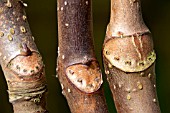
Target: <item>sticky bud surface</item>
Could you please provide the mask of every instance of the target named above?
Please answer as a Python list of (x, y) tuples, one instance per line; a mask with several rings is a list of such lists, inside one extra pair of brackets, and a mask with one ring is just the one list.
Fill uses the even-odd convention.
[(102, 76), (98, 63), (94, 61), (93, 61), (86, 65), (84, 64), (77, 64), (70, 66), (66, 69), (66, 74), (68, 78), (72, 83), (73, 84), (80, 90), (86, 93), (91, 93), (97, 91), (100, 87), (103, 81), (102, 80)]

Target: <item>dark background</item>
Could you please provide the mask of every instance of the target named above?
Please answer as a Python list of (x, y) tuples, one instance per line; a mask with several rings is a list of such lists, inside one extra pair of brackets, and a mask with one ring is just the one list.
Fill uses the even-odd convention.
[[(50, 113), (70, 113), (68, 106), (65, 99), (61, 93), (61, 89), (57, 78), (55, 78), (56, 73), (55, 71), (57, 51), (57, 17), (56, 4), (57, 6), (56, 0), (23, 0), (29, 5), (26, 9), (28, 20), (32, 31), (35, 38), (35, 41), (43, 57), (46, 68), (46, 74), (48, 85), (48, 99), (47, 97), (48, 105), (48, 109)], [(155, 49), (157, 53), (156, 69), (157, 79), (157, 88), (160, 105), (162, 113), (170, 113), (170, 72), (167, 71), (170, 70), (170, 27), (169, 29), (170, 23), (170, 0), (142, 0), (142, 5), (143, 17), (147, 26), (148, 26), (152, 33), (155, 46)], [(94, 31), (94, 35), (96, 54), (99, 61), (102, 67), (101, 52), (103, 40), (104, 40), (106, 27), (109, 20), (110, 0), (93, 0), (93, 13)], [(5, 80), (1, 70), (0, 77), (0, 113), (12, 113), (12, 107), (8, 101), (7, 88)], [(116, 113), (111, 97), (111, 94), (107, 84), (106, 83), (103, 85), (105, 89), (105, 93), (109, 107), (110, 113)]]

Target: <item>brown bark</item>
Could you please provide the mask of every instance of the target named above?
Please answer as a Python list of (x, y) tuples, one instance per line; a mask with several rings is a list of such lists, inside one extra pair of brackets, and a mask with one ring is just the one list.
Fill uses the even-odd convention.
[(63, 94), (66, 98), (69, 106), (72, 113), (84, 113), (82, 112), (91, 113), (108, 113), (107, 107), (101, 86), (102, 82), (102, 78), (100, 70), (98, 63), (94, 54), (93, 40), (92, 31), (92, 19), (91, 4), (91, 0), (71, 0), (67, 1), (63, 0), (58, 0), (58, 29), (59, 35), (58, 66), (57, 71), (58, 69), (59, 80), (61, 84)]
[(156, 93), (155, 67), (155, 62), (156, 56), (153, 47), (153, 43), (151, 34), (149, 30), (144, 23), (142, 18), (140, 0), (111, 0), (111, 15), (110, 22), (107, 28), (106, 36), (103, 47), (103, 56), (106, 76), (110, 86), (118, 113), (160, 113), (159, 105)]
[(32, 36), (24, 9), (24, 4), (19, 0), (1, 0), (0, 3), (0, 62), (8, 85), (9, 101), (12, 103), (14, 112), (17, 113), (42, 113), (46, 112), (46, 97), (45, 93), (46, 91), (46, 82), (45, 78), (44, 65), (42, 61), (42, 58), (33, 40)]

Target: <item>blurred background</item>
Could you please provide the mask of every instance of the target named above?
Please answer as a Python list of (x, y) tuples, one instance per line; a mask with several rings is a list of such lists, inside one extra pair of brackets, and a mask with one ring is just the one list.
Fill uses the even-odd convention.
[[(56, 0), (24, 0), (28, 5), (26, 11), (29, 23), (34, 37), (35, 37), (35, 41), (43, 57), (46, 68), (46, 74), (48, 85), (48, 92), (47, 103), (48, 109), (50, 113), (70, 113), (69, 108), (64, 97), (61, 93), (60, 85), (58, 79), (54, 76), (56, 76), (56, 65), (57, 49), (56, 51), (57, 45), (57, 12), (56, 8), (57, 2)], [(170, 72), (167, 71), (170, 70), (170, 0), (142, 0), (142, 8), (144, 21), (151, 31), (153, 35), (154, 45), (155, 43), (155, 49), (157, 53), (156, 69), (157, 79), (157, 86), (158, 96), (162, 113), (170, 113)], [(96, 55), (102, 68), (102, 64), (101, 53), (102, 45), (105, 35), (106, 27), (109, 21), (110, 7), (110, 0), (93, 0), (93, 9), (94, 35)], [(2, 71), (0, 73), (0, 113), (12, 113), (12, 107), (8, 100), (6, 81), (5, 80)], [(105, 82), (103, 86), (105, 90), (105, 93), (110, 112), (111, 113), (116, 113), (114, 105), (109, 88), (107, 83)]]

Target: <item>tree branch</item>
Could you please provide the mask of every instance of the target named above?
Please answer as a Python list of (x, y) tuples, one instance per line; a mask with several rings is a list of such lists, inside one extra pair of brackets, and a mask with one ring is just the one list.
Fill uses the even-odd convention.
[(156, 56), (153, 47), (153, 43), (151, 34), (149, 30), (144, 23), (142, 18), (140, 0), (111, 0), (111, 16), (109, 25), (108, 25), (105, 39), (103, 47), (103, 55), (105, 70), (106, 75), (107, 73), (107, 79), (109, 83), (111, 89), (118, 113), (160, 113), (160, 110), (158, 100), (156, 94), (155, 70), (155, 62)]
[(67, 1), (63, 0), (58, 0), (58, 29), (59, 35), (58, 66), (57, 71), (58, 69), (59, 80), (61, 84), (62, 88), (62, 93), (66, 98), (69, 106), (72, 113), (80, 113), (84, 112), (89, 113), (108, 113), (106, 104), (101, 86), (102, 82), (102, 77), (98, 63), (94, 54), (93, 40), (92, 31), (92, 21), (91, 4), (91, 0), (71, 0)]
[(46, 112), (46, 107), (45, 109), (46, 102), (45, 98), (46, 86), (45, 74), (44, 69), (44, 65), (42, 61), (42, 58), (33, 40), (32, 36), (24, 9), (24, 3), (19, 0), (1, 0), (0, 3), (0, 61), (7, 83), (8, 86), (9, 100), (12, 104), (15, 113), (42, 113)]

